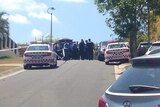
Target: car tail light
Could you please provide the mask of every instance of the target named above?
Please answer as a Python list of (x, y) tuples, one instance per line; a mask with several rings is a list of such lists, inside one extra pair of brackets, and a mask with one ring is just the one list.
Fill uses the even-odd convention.
[(112, 54), (112, 51), (106, 51), (106, 54)]
[(100, 97), (98, 105), (98, 107), (109, 107), (107, 106), (106, 105), (106, 101), (102, 98), (104, 97)]
[(129, 52), (129, 49), (124, 49), (123, 52)]

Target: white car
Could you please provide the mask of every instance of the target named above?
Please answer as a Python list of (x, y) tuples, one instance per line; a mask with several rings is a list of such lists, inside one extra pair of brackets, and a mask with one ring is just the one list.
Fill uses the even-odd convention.
[(155, 54), (153, 53), (158, 53), (160, 50), (160, 41), (156, 41), (158, 42), (153, 42), (151, 46), (149, 48), (145, 54), (146, 55)]
[(27, 69), (32, 67), (33, 66), (37, 66), (50, 65), (51, 68), (53, 68), (57, 66), (57, 57), (56, 53), (51, 50), (50, 45), (46, 44), (32, 44), (29, 46), (28, 47), (24, 53), (23, 57), (24, 63), (24, 69)]
[(108, 62), (114, 62), (117, 61), (115, 62), (120, 61), (129, 61), (131, 59), (130, 54), (130, 50), (128, 44), (125, 43), (127, 42), (118, 42), (114, 43), (110, 43), (108, 44), (106, 49), (105, 52), (105, 63), (108, 64), (110, 63)]

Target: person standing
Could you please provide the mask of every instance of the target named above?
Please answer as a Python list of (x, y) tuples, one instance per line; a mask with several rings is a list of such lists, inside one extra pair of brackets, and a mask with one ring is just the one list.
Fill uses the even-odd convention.
[(93, 60), (93, 56), (94, 44), (91, 40), (92, 39), (88, 39), (88, 50), (89, 60)]
[(81, 42), (79, 44), (79, 49), (80, 59), (84, 60), (84, 50), (85, 44), (83, 39), (81, 39)]
[(85, 55), (85, 59), (89, 59), (89, 55), (88, 44), (88, 40), (85, 40), (85, 47), (84, 51)]

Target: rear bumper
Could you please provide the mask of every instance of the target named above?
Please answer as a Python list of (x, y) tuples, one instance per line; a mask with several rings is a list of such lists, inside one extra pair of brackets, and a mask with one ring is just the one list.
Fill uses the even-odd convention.
[(37, 66), (48, 65), (53, 65), (55, 61), (53, 60), (55, 59), (43, 59), (39, 60), (29, 59), (24, 59), (24, 65), (33, 65)]
[(116, 57), (110, 57), (112, 56), (108, 57), (105, 57), (105, 62), (109, 62), (113, 61), (111, 62), (116, 61), (123, 61), (127, 60), (130, 61), (130, 59), (131, 59), (129, 55), (124, 57), (118, 57), (120, 58)]

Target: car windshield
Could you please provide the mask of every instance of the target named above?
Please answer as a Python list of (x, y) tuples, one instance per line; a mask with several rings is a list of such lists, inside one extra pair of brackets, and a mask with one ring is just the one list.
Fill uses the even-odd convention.
[(112, 44), (108, 46), (108, 49), (121, 48), (126, 47), (125, 44)]
[[(115, 82), (109, 90), (109, 91), (119, 93), (132, 93), (135, 88), (138, 90), (139, 87), (141, 94), (142, 93), (155, 93), (160, 92), (160, 90), (154, 90), (156, 89), (152, 87), (160, 87), (160, 70), (159, 66), (158, 68), (139, 68), (141, 67), (137, 68), (132, 67), (130, 68), (125, 72), (124, 73), (118, 80), (118, 81)], [(144, 90), (145, 88), (145, 91), (142, 91), (142, 89)], [(150, 90), (151, 91), (146, 91), (146, 90)]]
[(102, 42), (101, 45), (103, 47), (107, 47), (108, 43), (109, 42)]
[(42, 51), (43, 50), (44, 51), (49, 50), (48, 46), (31, 46), (26, 50), (29, 51)]

